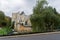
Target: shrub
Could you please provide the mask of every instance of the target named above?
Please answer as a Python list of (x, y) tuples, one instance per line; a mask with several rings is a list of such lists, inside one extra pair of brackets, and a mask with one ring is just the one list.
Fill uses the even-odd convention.
[(0, 29), (0, 35), (8, 35), (11, 31), (12, 33), (12, 29), (8, 27), (4, 27)]

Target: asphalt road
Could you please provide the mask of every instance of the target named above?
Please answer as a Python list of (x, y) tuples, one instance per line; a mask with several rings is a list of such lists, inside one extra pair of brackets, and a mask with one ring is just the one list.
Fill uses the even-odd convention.
[(56, 34), (48, 34), (44, 35), (46, 34), (42, 35), (41, 34), (37, 35), (34, 35), (32, 36), (33, 35), (23, 36), (11, 37), (4, 37), (0, 38), (0, 40), (60, 40), (60, 33)]

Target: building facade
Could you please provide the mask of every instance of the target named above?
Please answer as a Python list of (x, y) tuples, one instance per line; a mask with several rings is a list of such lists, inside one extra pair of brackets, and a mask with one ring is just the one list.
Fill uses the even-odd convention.
[[(14, 22), (14, 30), (20, 32), (25, 30), (25, 31), (32, 30), (31, 27), (30, 16), (24, 14), (26, 13), (22, 12), (21, 13), (19, 12), (16, 13), (12, 13), (12, 22)], [(28, 29), (29, 30), (27, 30), (27, 29)]]

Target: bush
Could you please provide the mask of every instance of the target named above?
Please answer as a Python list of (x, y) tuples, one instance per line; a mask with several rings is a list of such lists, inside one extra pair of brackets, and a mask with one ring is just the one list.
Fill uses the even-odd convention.
[(0, 35), (8, 35), (11, 31), (12, 33), (12, 29), (7, 27), (4, 27), (0, 29)]

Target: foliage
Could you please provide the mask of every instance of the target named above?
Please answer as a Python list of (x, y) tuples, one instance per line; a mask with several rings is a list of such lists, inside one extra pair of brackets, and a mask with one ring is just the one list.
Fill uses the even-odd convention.
[(0, 35), (7, 35), (12, 31), (11, 28), (5, 27), (1, 28), (0, 29)]
[(4, 20), (5, 16), (4, 12), (2, 11), (0, 11), (0, 20)]
[(7, 26), (11, 26), (11, 18), (7, 16), (6, 17), (3, 11), (0, 11), (0, 27)]
[[(12, 30), (10, 26), (11, 26), (11, 18), (5, 15), (3, 11), (0, 11), (0, 35), (5, 35), (9, 34)], [(7, 27), (6, 28), (6, 26), (7, 26)]]
[(14, 21), (10, 24), (12, 24), (11, 27), (13, 30), (14, 28), (15, 21), (14, 23)]
[(7, 24), (7, 26), (11, 26), (11, 18), (7, 16), (5, 16), (5, 21)]
[(2, 26), (2, 22), (4, 21), (5, 16), (4, 12), (0, 11), (0, 26)]
[[(60, 24), (60, 17), (59, 19), (60, 15), (59, 17), (60, 13), (59, 15), (55, 8), (50, 7), (52, 6), (47, 6), (47, 2), (46, 0), (42, 0), (40, 1), (38, 0), (38, 3), (37, 4), (35, 8), (34, 6), (33, 13), (33, 14), (30, 19), (31, 19), (32, 27), (34, 32), (41, 32), (52, 31), (56, 29)], [(46, 6), (44, 6), (45, 4)]]

